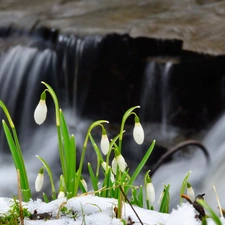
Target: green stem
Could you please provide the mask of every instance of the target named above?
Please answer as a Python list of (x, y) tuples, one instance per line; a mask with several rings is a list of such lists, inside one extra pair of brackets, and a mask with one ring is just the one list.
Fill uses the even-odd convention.
[(5, 122), (5, 121), (2, 122), (3, 124), (4, 131), (6, 135), (7, 140), (13, 157), (14, 165), (20, 165), (16, 167), (20, 172), (21, 187), (24, 200), (25, 201), (29, 201), (29, 200), (31, 197), (31, 193), (29, 184), (27, 176), (26, 168), (24, 162), (21, 149), (16, 131), (15, 127), (7, 108), (4, 103), (0, 100), (0, 106), (5, 114), (8, 121), (12, 130), (13, 135), (13, 139), (8, 127)]
[(63, 153), (63, 148), (61, 136), (60, 121), (60, 110), (58, 100), (56, 95), (54, 91), (51, 87), (51, 86), (44, 82), (40, 82), (43, 84), (47, 87), (47, 90), (50, 94), (53, 99), (55, 107), (56, 119), (56, 124), (58, 137), (59, 151), (60, 158), (62, 169), (62, 171), (65, 181), (67, 181), (66, 171), (65, 158), (64, 154)]
[(75, 196), (76, 196), (78, 189), (80, 179), (82, 171), (83, 164), (84, 162), (84, 158), (86, 151), (88, 141), (89, 137), (89, 133), (90, 134), (92, 129), (97, 126), (101, 125), (103, 123), (108, 123), (108, 121), (104, 120), (99, 120), (97, 121), (93, 123), (92, 123), (87, 132), (85, 140), (83, 146), (81, 156), (79, 167), (77, 173), (77, 182), (75, 184), (75, 190), (74, 192)]
[(122, 145), (122, 142), (124, 130), (125, 123), (128, 118), (132, 113), (134, 109), (139, 108), (141, 107), (139, 106), (135, 106), (127, 110), (123, 116), (120, 129), (119, 142), (119, 150), (121, 154)]
[(56, 200), (56, 195), (55, 188), (53, 180), (53, 178), (51, 170), (48, 164), (44, 159), (37, 155), (35, 156), (41, 161), (45, 168), (49, 176), (51, 186), (52, 192), (53, 201), (55, 198)]

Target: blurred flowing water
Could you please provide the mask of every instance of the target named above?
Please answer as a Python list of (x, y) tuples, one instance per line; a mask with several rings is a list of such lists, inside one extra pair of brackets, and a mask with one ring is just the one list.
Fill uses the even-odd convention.
[[(96, 64), (100, 62), (99, 57), (99, 52), (101, 48), (102, 37), (96, 36), (75, 37), (74, 35), (59, 35), (54, 48), (50, 45), (44, 46), (40, 41), (25, 45), (14, 45), (0, 54), (0, 97), (5, 103), (9, 110), (16, 125), (25, 158), (30, 184), (33, 190), (35, 178), (41, 165), (34, 155), (41, 155), (54, 169), (55, 179), (61, 173), (59, 165), (57, 141), (54, 118), (54, 106), (48, 95), (47, 100), (49, 108), (47, 121), (40, 127), (33, 122), (33, 113), (44, 87), (39, 82), (44, 81), (50, 84), (56, 92), (68, 123), (70, 132), (75, 134), (78, 151), (80, 150), (88, 127), (94, 118), (82, 118), (83, 113), (86, 109), (92, 82), (95, 78), (90, 76), (96, 69)], [(212, 188), (212, 182), (216, 185), (221, 195), (224, 187), (224, 182), (221, 178), (223, 173), (224, 143), (223, 132), (225, 128), (225, 119), (223, 115), (218, 123), (208, 132), (203, 141), (210, 152), (212, 159), (212, 165), (207, 165), (202, 153), (198, 151), (193, 151), (185, 157), (174, 158), (173, 162), (162, 166), (156, 173), (153, 180), (158, 197), (163, 188), (162, 183), (171, 185), (171, 201), (173, 206), (179, 202), (179, 191), (181, 183), (186, 174), (191, 170), (190, 180), (198, 194), (206, 192), (206, 199), (213, 204), (215, 199)], [(163, 139), (170, 143), (175, 139), (182, 136), (182, 132), (175, 127), (171, 126), (168, 121), (171, 116), (174, 97), (169, 85), (174, 65), (171, 61), (160, 63), (153, 61), (145, 63), (145, 68), (140, 100), (141, 110), (141, 116), (144, 122), (143, 126), (146, 133), (146, 141), (144, 147), (150, 144), (153, 139)], [(17, 188), (15, 171), (4, 135), (1, 129), (1, 155), (0, 160), (1, 164), (0, 175), (4, 181), (0, 185), (0, 196), (10, 196), (16, 193)], [(130, 161), (136, 154), (140, 159), (142, 147), (135, 146), (130, 137), (128, 149), (136, 149), (127, 153)], [(119, 77), (117, 65), (113, 64), (110, 71)], [(88, 152), (87, 161), (93, 161), (94, 151)], [(154, 120), (158, 126), (155, 130), (151, 130), (154, 126), (152, 121), (147, 123), (147, 118)], [(121, 82), (126, 82), (125, 78), (121, 77)], [(49, 189), (48, 183), (46, 178), (46, 189)], [(1, 110), (0, 117), (5, 118)], [(109, 134), (114, 134), (113, 127)], [(129, 89), (134, 90), (133, 83)], [(120, 62), (124, 70), (123, 63)], [(133, 55), (129, 52), (128, 56)], [(225, 204), (225, 198), (222, 203)]]

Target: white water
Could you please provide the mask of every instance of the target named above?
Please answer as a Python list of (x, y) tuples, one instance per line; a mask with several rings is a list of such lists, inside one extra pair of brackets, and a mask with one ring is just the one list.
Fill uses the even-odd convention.
[[(14, 120), (16, 119), (22, 123), (18, 132), (22, 141), (22, 149), (25, 154), (25, 162), (28, 169), (28, 174), (31, 187), (33, 187), (34, 181), (41, 164), (35, 157), (37, 154), (46, 159), (50, 165), (56, 166), (54, 169), (56, 173), (60, 173), (58, 166), (59, 164), (58, 156), (57, 139), (54, 122), (54, 117), (49, 116), (46, 123), (40, 127), (34, 124), (33, 119), (33, 112), (36, 105), (38, 103), (40, 94), (43, 89), (42, 85), (40, 84), (41, 80), (49, 79), (49, 71), (51, 71), (49, 83), (57, 89), (53, 75), (58, 74), (55, 70), (56, 57), (55, 53), (50, 50), (40, 51), (34, 48), (17, 46), (12, 48), (6, 53), (1, 55), (0, 64), (0, 97), (6, 104), (10, 112), (14, 112), (12, 116)], [(222, 206), (225, 205), (225, 200), (223, 197), (223, 193), (225, 186), (223, 176), (225, 169), (224, 161), (225, 157), (224, 151), (225, 147), (225, 115), (223, 115), (219, 121), (210, 130), (204, 139), (204, 143), (210, 152), (212, 163), (211, 165), (206, 165), (206, 161), (201, 151), (194, 152), (189, 159), (179, 159), (167, 165), (161, 167), (156, 173), (153, 178), (153, 182), (156, 188), (157, 196), (159, 196), (163, 188), (162, 183), (167, 184), (171, 183), (171, 201), (172, 205), (176, 205), (179, 201), (179, 192), (182, 180), (191, 169), (190, 181), (198, 194), (206, 193), (205, 199), (216, 209), (215, 196), (211, 185), (214, 183), (219, 193), (219, 198), (221, 195)], [(0, 196), (9, 196), (16, 195), (17, 189), (17, 182), (15, 170), (10, 155), (5, 156), (1, 150), (0, 164), (1, 163), (0, 175), (4, 181), (0, 183)], [(80, 149), (89, 123), (78, 119), (68, 107), (64, 111), (72, 133), (75, 133), (76, 141)], [(167, 63), (165, 69), (165, 75), (171, 68), (171, 64)], [(149, 72), (154, 71), (155, 66), (153, 62), (148, 69)], [(21, 96), (20, 90), (23, 90), (23, 95)], [(156, 134), (155, 141), (160, 134)], [(1, 147), (4, 135), (1, 138)], [(142, 102), (143, 106), (148, 102)], [(167, 128), (168, 134), (171, 131)], [(151, 80), (152, 84), (156, 81)], [(149, 92), (144, 94), (148, 96)], [(90, 153), (90, 158), (89, 162), (92, 157)], [(149, 88), (148, 91), (153, 91)], [(166, 118), (164, 122), (166, 125)]]

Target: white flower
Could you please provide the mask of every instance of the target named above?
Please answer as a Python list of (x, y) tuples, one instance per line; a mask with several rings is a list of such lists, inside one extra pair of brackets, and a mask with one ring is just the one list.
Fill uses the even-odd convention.
[(117, 165), (118, 165), (120, 170), (122, 171), (120, 172), (124, 172), (127, 166), (127, 164), (124, 159), (122, 155), (120, 153), (120, 155), (115, 157), (112, 162), (112, 169), (114, 174), (116, 174), (117, 170)]
[(106, 134), (102, 134), (100, 145), (102, 151), (105, 156), (107, 153), (108, 153), (110, 144), (109, 141), (109, 140)]
[(86, 181), (83, 179), (80, 180), (86, 192), (88, 191), (86, 190), (88, 190)]
[(57, 198), (60, 199), (65, 197), (65, 195), (64, 191), (60, 191), (58, 194)]
[(136, 143), (140, 145), (143, 143), (144, 139), (144, 131), (140, 123), (141, 122), (135, 122), (134, 128), (133, 131), (133, 136)]
[(162, 200), (164, 196), (164, 190), (163, 190), (160, 195), (159, 197), (158, 204), (161, 205)]
[[(110, 178), (112, 183), (116, 182), (115, 181), (115, 178), (113, 173), (111, 172)], [(101, 164), (102, 166), (104, 171), (106, 171), (106, 162), (102, 162)], [(110, 169), (111, 168), (108, 164), (108, 169)]]
[(36, 108), (34, 112), (34, 119), (37, 124), (40, 125), (45, 121), (47, 114), (47, 109), (46, 102), (47, 101), (40, 99), (39, 103)]
[(150, 201), (152, 204), (155, 200), (155, 190), (153, 185), (150, 181), (150, 183), (147, 183), (146, 186), (146, 199)]
[(35, 181), (35, 189), (38, 193), (40, 191), (43, 185), (44, 181), (44, 173), (42, 172), (43, 173), (39, 172)]
[(187, 195), (193, 203), (195, 200), (195, 193), (192, 187), (191, 186), (187, 188)]

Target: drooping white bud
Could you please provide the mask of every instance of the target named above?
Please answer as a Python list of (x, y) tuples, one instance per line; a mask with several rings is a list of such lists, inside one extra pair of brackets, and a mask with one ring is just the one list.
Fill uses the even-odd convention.
[(140, 145), (143, 143), (144, 139), (144, 131), (141, 124), (140, 125), (139, 119), (136, 115), (135, 118), (135, 123), (133, 131), (133, 137), (136, 143)]
[(191, 183), (187, 183), (187, 195), (193, 203), (195, 200), (195, 193), (191, 185), (189, 184)]
[(60, 191), (58, 194), (57, 198), (60, 199), (65, 197), (65, 195), (64, 191)]
[(101, 150), (105, 156), (107, 153), (108, 153), (110, 144), (109, 141), (108, 136), (107, 138), (107, 134), (102, 134), (101, 140), (100, 144)]
[(36, 178), (35, 183), (35, 189), (38, 193), (40, 191), (43, 185), (44, 181), (44, 173), (43, 168), (41, 168)]
[(82, 178), (80, 181), (82, 184), (86, 192), (87, 192), (88, 189), (86, 181)]
[(117, 170), (117, 165), (118, 165), (120, 170), (122, 171), (120, 172), (124, 172), (127, 166), (127, 162), (126, 164), (125, 160), (121, 154), (120, 153), (117, 157), (116, 155), (112, 162), (112, 169), (114, 174), (116, 174)]
[(47, 114), (47, 109), (46, 102), (47, 101), (40, 99), (39, 103), (36, 108), (34, 112), (34, 119), (37, 124), (40, 125), (45, 121)]
[(150, 201), (149, 202), (153, 203), (155, 200), (155, 191), (154, 187), (152, 183), (147, 183), (146, 186), (146, 199)]

